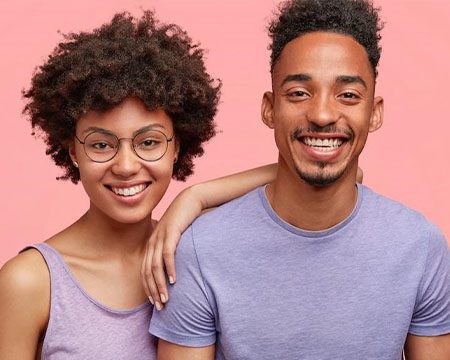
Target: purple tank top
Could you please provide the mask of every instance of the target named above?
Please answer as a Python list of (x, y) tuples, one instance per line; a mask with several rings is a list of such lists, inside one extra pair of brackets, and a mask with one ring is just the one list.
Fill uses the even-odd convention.
[(149, 302), (128, 310), (115, 310), (100, 303), (86, 293), (72, 274), (60, 254), (48, 244), (43, 243), (31, 246), (40, 252), (46, 261), (50, 273), (51, 291), (50, 315), (41, 355), (42, 360), (68, 360), (72, 359), (95, 360), (109, 359), (120, 360), (130, 360), (141, 359), (152, 360), (156, 359), (156, 339), (148, 334), (148, 326), (152, 313), (152, 307)]

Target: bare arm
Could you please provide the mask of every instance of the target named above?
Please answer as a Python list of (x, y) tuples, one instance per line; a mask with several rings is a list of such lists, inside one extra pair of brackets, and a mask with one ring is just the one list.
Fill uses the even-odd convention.
[(405, 356), (406, 360), (446, 360), (450, 359), (450, 334), (439, 336), (426, 337), (422, 336), (416, 336), (409, 334), (406, 341), (405, 348)]
[(177, 345), (160, 339), (158, 343), (158, 360), (214, 360), (215, 346), (213, 345), (206, 347), (198, 348), (186, 347)]
[[(164, 214), (155, 228), (148, 242), (147, 251), (142, 266), (141, 272), (144, 289), (151, 302), (156, 304), (157, 309), (161, 309), (168, 300), (168, 294), (165, 273), (165, 269), (172, 285), (176, 280), (176, 275), (174, 257), (175, 251), (182, 232), (205, 210), (218, 206), (226, 202), (243, 195), (257, 187), (268, 183), (274, 180), (277, 172), (277, 164), (271, 164), (195, 185), (182, 191), (174, 200)], [(358, 167), (357, 181), (362, 182), (363, 174), (362, 170)]]
[(176, 279), (174, 256), (177, 245), (182, 232), (200, 215), (203, 210), (218, 206), (226, 202), (243, 195), (257, 187), (273, 181), (276, 175), (277, 165), (271, 164), (195, 185), (186, 189), (179, 194), (168, 208), (153, 231), (148, 243), (148, 247), (141, 270), (144, 289), (152, 302), (156, 303), (157, 308), (161, 308), (164, 303), (168, 301), (168, 294), (164, 268), (167, 272), (170, 283), (174, 283)]
[(39, 340), (47, 324), (50, 299), (50, 286), (48, 273), (44, 260), (36, 251), (30, 250), (7, 262), (0, 271), (0, 360), (35, 360), (38, 349)]

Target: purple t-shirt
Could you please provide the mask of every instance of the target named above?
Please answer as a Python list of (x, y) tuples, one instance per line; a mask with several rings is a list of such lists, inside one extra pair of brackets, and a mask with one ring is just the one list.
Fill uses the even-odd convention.
[(184, 233), (176, 255), (178, 281), (170, 290), (170, 300), (163, 311), (154, 312), (150, 327), (152, 335), (183, 346), (200, 347), (216, 343), (216, 359), (294, 360), (343, 359), (349, 360), (374, 359), (400, 359), (407, 334), (430, 336), (450, 333), (450, 255), (446, 240), (440, 232), (421, 215), (360, 185), (358, 189), (358, 201), (351, 215), (338, 225), (323, 231), (307, 231), (294, 227), (280, 219), (271, 207), (262, 187), (201, 217)]

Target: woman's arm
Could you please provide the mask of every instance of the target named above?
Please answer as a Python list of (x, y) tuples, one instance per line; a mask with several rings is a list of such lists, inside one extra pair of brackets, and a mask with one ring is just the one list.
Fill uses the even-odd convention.
[(0, 360), (35, 360), (38, 349), (39, 340), (45, 329), (48, 319), (50, 296), (50, 282), (47, 267), (42, 257), (34, 250), (29, 250), (17, 256), (5, 264), (0, 270)]
[[(184, 190), (177, 196), (168, 208), (154, 229), (147, 245), (147, 251), (142, 266), (141, 272), (144, 289), (151, 302), (160, 310), (168, 300), (168, 293), (164, 268), (169, 278), (169, 282), (173, 284), (176, 280), (174, 256), (181, 234), (204, 210), (212, 208), (243, 195), (257, 187), (268, 183), (274, 180), (277, 172), (277, 164), (271, 164), (195, 185)], [(362, 170), (358, 167), (357, 181), (362, 182), (363, 174)]]
[(273, 181), (276, 175), (277, 165), (272, 164), (198, 184), (183, 190), (174, 200), (168, 208), (154, 229), (148, 243), (148, 247), (142, 268), (143, 286), (150, 300), (159, 308), (168, 300), (168, 295), (164, 270), (165, 268), (169, 277), (169, 282), (173, 284), (176, 280), (174, 257), (175, 251), (182, 232), (200, 215), (203, 210), (215, 207), (233, 199), (243, 195), (257, 187)]

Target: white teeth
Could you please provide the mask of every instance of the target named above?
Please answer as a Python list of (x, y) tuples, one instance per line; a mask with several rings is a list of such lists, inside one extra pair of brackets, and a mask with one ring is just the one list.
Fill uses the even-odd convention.
[(147, 186), (146, 184), (139, 184), (141, 185), (137, 185), (127, 188), (123, 188), (111, 187), (111, 189), (115, 194), (123, 196), (132, 196), (143, 191)]
[(327, 151), (335, 149), (340, 146), (343, 142), (343, 140), (339, 139), (321, 139), (308, 137), (304, 137), (303, 141), (306, 145), (314, 147), (318, 150), (323, 151)]

